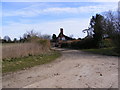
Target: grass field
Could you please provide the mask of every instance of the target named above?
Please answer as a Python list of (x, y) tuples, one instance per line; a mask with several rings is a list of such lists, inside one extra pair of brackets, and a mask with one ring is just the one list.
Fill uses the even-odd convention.
[(83, 51), (92, 53), (97, 54), (105, 55), (112, 56), (120, 56), (119, 54), (115, 52), (113, 48), (103, 48), (99, 49), (85, 49), (81, 51)]
[(44, 64), (45, 64), (54, 60), (60, 56), (61, 56), (60, 52), (56, 51), (50, 51), (49, 53), (37, 55), (27, 56), (19, 58), (5, 59), (2, 61), (2, 71), (3, 73), (10, 72), (14, 72), (19, 70), (23, 70), (37, 65)]

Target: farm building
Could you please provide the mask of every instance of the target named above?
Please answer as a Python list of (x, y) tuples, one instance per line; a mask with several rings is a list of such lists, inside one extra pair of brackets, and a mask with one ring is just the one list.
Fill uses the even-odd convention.
[(74, 39), (63, 34), (63, 28), (60, 28), (60, 32), (57, 38), (58, 41), (63, 40), (61, 41), (72, 40)]
[(70, 41), (74, 40), (74, 39), (65, 35), (64, 36), (63, 29), (64, 28), (60, 28), (60, 32), (57, 38), (56, 37), (56, 42), (55, 46), (61, 47), (62, 42), (63, 43), (66, 43)]

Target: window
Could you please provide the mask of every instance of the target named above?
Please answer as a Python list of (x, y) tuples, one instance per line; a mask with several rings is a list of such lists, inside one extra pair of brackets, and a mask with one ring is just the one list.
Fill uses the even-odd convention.
[(65, 37), (62, 37), (62, 40), (65, 40)]

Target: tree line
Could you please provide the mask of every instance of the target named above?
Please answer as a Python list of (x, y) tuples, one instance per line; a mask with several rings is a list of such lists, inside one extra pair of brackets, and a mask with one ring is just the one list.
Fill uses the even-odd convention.
[(119, 14), (120, 16), (120, 11), (115, 12), (110, 11), (106, 12), (105, 11), (104, 15), (96, 14), (94, 17), (93, 15), (90, 21), (90, 26), (87, 30), (86, 28), (86, 31), (89, 31), (88, 37), (92, 37), (94, 39), (94, 43), (95, 47), (99, 48), (102, 47), (103, 43), (103, 41), (102, 43), (103, 39), (108, 38), (112, 40), (112, 42), (116, 49), (117, 50), (120, 52), (120, 18)]
[(47, 34), (41, 35), (40, 33), (36, 32), (33, 30), (29, 31), (27, 31), (27, 32), (23, 34), (23, 36), (19, 38), (20, 39), (14, 38), (12, 41), (11, 38), (8, 36), (4, 36), (4, 38), (2, 40), (0, 37), (0, 42), (5, 43), (21, 43), (28, 42), (33, 38), (37, 38), (46, 39), (50, 40), (51, 38), (51, 36)]
[[(83, 49), (98, 48), (102, 48), (106, 47), (104, 43), (106, 39), (109, 39), (111, 41), (112, 45), (112, 47), (114, 47), (117, 52), (120, 52), (120, 12), (119, 10), (115, 12), (110, 11), (106, 12), (105, 12), (102, 14), (97, 14), (90, 19), (89, 27), (87, 29), (83, 30), (83, 32), (87, 32), (87, 36), (85, 38), (81, 39), (81, 41), (69, 43), (63, 43), (61, 47), (72, 48)], [(53, 38), (55, 39), (55, 34)]]

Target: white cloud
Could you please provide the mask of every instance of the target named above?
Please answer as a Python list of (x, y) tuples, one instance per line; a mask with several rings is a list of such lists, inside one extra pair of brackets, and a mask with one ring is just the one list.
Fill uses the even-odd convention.
[(3, 11), (3, 16), (19, 16), (28, 17), (32, 17), (37, 16), (43, 14), (63, 14), (61, 13), (68, 14), (73, 14), (80, 13), (78, 14), (83, 13), (94, 12), (94, 13), (98, 12), (96, 13), (100, 12), (98, 13), (110, 10), (115, 10), (117, 9), (117, 5), (115, 4), (105, 4), (103, 5), (89, 6), (74, 7), (52, 7), (41, 9), (39, 5), (29, 7), (14, 11), (10, 11), (6, 12)]
[[(21, 23), (11, 22), (12, 23), (6, 26), (3, 26), (3, 36), (6, 35), (8, 35), (13, 38), (15, 37), (19, 37), (24, 34), (27, 30), (31, 30), (33, 29), (42, 33), (43, 34), (54, 34), (52, 33), (58, 34), (60, 26), (61, 28), (62, 26), (65, 30), (66, 35), (68, 35), (68, 36), (72, 34), (76, 37), (83, 37), (87, 34), (82, 33), (82, 30), (87, 28), (89, 24), (88, 25), (89, 21), (89, 18), (85, 18), (87, 19), (74, 19), (64, 20), (48, 22), (44, 23), (28, 24), (23, 24), (23, 21), (19, 22)], [(42, 9), (40, 9), (40, 5), (33, 5), (29, 7), (21, 9), (16, 11), (12, 11), (11, 13), (11, 11), (5, 12), (2, 14), (5, 16), (17, 16), (30, 17), (37, 16), (43, 14), (58, 14), (67, 13), (69, 16), (69, 14), (84, 13), (92, 12), (97, 13), (104, 12), (106, 10), (112, 10), (110, 9), (115, 10), (117, 7), (117, 5), (113, 4), (105, 4), (103, 5), (88, 6), (74, 7), (61, 7), (63, 8), (57, 7), (49, 7)], [(25, 20), (24, 20), (24, 22), (29, 22)]]
[(64, 28), (64, 33), (69, 36), (69, 35), (73, 34), (75, 38), (76, 37), (85, 37), (86, 34), (82, 32), (82, 30), (87, 28), (89, 24), (89, 19), (68, 19), (70, 20), (65, 20), (50, 22), (45, 23), (33, 24), (24, 24), (16, 23), (12, 23), (7, 26), (3, 26), (3, 36), (8, 35), (12, 38), (16, 37), (18, 38), (25, 33), (25, 32), (33, 29), (38, 32), (41, 32), (41, 34), (49, 34), (51, 35), (55, 33), (57, 36), (59, 32), (59, 28), (62, 27)]

